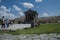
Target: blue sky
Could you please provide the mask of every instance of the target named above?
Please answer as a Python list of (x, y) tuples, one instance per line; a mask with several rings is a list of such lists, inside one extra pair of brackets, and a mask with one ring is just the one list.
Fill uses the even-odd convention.
[(28, 10), (29, 9), (31, 9), (37, 11), (39, 15), (39, 17), (44, 17), (55, 16), (59, 16), (60, 14), (60, 0), (0, 0), (0, 17), (5, 16), (8, 18), (12, 18), (11, 19), (19, 17), (24, 16), (24, 12)]

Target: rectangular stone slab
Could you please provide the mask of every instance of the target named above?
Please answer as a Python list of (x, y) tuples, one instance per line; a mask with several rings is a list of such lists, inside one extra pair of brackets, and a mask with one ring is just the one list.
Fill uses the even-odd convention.
[(1, 24), (0, 26), (0, 30), (15, 30), (19, 29), (30, 28), (31, 26), (31, 24), (12, 24), (11, 26), (10, 24), (8, 28), (1, 28)]

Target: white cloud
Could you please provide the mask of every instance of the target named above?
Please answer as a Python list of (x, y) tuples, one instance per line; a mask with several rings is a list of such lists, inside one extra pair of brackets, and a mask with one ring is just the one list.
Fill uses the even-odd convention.
[(43, 17), (48, 17), (49, 16), (48, 13), (43, 13)]
[(0, 5), (0, 17), (5, 16), (6, 18), (13, 19), (15, 18), (15, 16), (12, 12), (11, 14), (11, 10), (6, 8), (6, 7), (2, 5), (1, 7)]
[(24, 14), (23, 12), (19, 12), (19, 13), (22, 17)]
[(0, 8), (0, 10), (5, 11), (7, 11), (6, 7), (2, 5)]
[(13, 19), (17, 17), (13, 14), (10, 13), (8, 14), (9, 18)]
[(25, 15), (24, 14), (21, 8), (16, 5), (13, 5), (13, 7), (20, 15), (21, 16)]
[(30, 3), (24, 2), (26, 3), (22, 3), (24, 7), (29, 8), (34, 8), (34, 5), (31, 3)]
[(42, 0), (34, 0), (37, 2), (42, 2)]
[(18, 11), (19, 11), (23, 10), (17, 6), (18, 5), (13, 5), (13, 8)]

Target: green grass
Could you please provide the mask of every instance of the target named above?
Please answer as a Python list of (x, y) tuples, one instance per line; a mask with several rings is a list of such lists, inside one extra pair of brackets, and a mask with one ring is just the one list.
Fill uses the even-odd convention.
[(7, 33), (11, 34), (9, 33), (14, 34), (36, 34), (49, 33), (60, 33), (60, 23), (54, 23), (56, 24), (50, 23), (52, 24), (43, 24), (38, 27), (26, 29), (27, 30), (23, 29), (22, 30), (18, 29), (18, 30), (11, 32), (13, 31), (6, 30), (8, 31), (0, 31), (0, 35), (2, 33)]

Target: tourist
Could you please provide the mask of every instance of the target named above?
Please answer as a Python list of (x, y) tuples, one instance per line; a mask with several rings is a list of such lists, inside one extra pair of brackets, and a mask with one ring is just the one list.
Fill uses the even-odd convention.
[(9, 23), (10, 23), (9, 19), (6, 19), (6, 21), (7, 29), (9, 27)]
[(1, 20), (2, 22), (1, 28), (5, 28), (5, 17), (3, 16)]

